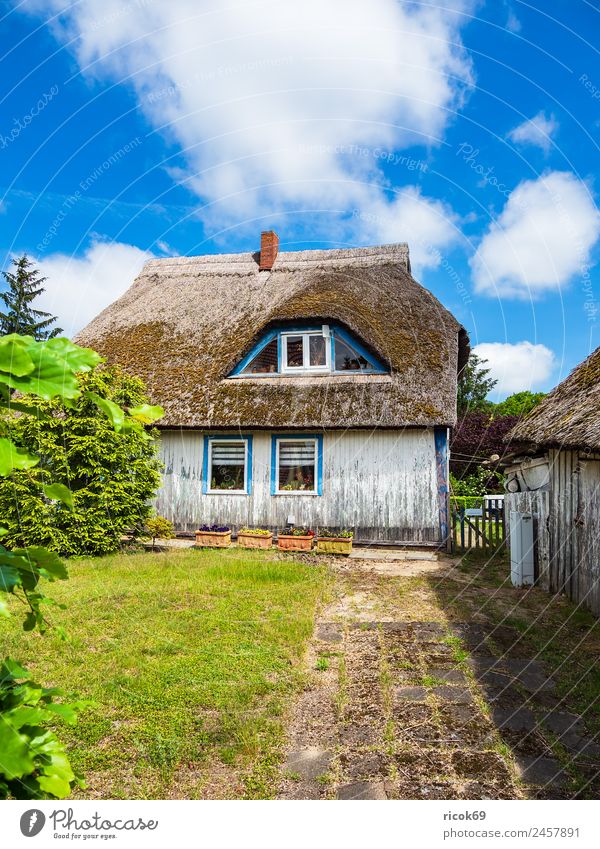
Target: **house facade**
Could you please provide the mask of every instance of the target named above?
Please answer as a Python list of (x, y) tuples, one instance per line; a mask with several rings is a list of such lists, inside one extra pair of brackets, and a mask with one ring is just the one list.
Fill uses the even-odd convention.
[(354, 530), (357, 541), (441, 545), (447, 540), (448, 429), (455, 424), (457, 374), (469, 355), (465, 330), (437, 299), (412, 278), (407, 244), (338, 250), (280, 252), (276, 233), (263, 232), (259, 253), (159, 259), (148, 262), (129, 290), (87, 326), (77, 339), (144, 380), (154, 403), (162, 404), (166, 415), (160, 423), (160, 443), (164, 468), (162, 486), (157, 499), (157, 511), (172, 520), (179, 531), (190, 532), (201, 524), (268, 527), (276, 532), (289, 524)]
[(505, 510), (533, 515), (536, 582), (551, 593), (564, 593), (600, 617), (600, 347), (590, 357), (581, 364), (532, 411), (509, 435), (513, 449), (513, 455), (505, 469), (507, 494), (505, 498)]

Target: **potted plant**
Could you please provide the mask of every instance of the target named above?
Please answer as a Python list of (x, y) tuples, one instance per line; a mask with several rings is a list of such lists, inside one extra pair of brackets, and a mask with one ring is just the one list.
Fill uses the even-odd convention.
[(339, 554), (348, 555), (352, 552), (353, 535), (353, 531), (344, 529), (338, 531), (323, 528), (318, 530), (317, 545), (317, 552), (327, 554)]
[(248, 528), (244, 527), (238, 531), (237, 540), (238, 545), (247, 548), (254, 548), (269, 549), (272, 545), (273, 533), (267, 529), (257, 528)]
[(202, 547), (228, 547), (231, 543), (231, 528), (215, 524), (210, 526), (206, 525), (202, 525), (195, 533), (196, 545)]
[(302, 527), (285, 528), (284, 533), (278, 534), (278, 548), (282, 550), (299, 551), (311, 551), (315, 532), (310, 529)]

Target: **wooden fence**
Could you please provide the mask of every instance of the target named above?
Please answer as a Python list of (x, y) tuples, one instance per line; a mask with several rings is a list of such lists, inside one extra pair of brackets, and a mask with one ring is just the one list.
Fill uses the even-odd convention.
[(463, 502), (450, 499), (451, 526), (451, 533), (454, 550), (462, 551), (476, 549), (492, 552), (497, 550), (506, 544), (506, 529), (504, 503), (503, 498), (493, 498), (483, 499), (479, 502), (479, 506), (468, 506)]

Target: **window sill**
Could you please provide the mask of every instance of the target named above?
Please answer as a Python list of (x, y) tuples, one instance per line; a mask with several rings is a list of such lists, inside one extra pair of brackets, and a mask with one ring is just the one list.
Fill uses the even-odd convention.
[(288, 491), (271, 493), (273, 497), (277, 497), (282, 496), (287, 497), (291, 496), (314, 497), (320, 497), (321, 494), (317, 492), (304, 491), (300, 490), (293, 491)]
[(247, 491), (237, 490), (207, 490), (206, 495), (240, 495), (247, 496), (251, 494)]

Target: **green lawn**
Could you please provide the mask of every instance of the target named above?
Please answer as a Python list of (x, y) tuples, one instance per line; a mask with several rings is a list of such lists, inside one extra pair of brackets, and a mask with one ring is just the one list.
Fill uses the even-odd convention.
[(273, 793), (272, 781), (282, 742), (282, 715), (291, 694), (302, 686), (300, 663), (305, 644), (312, 631), (316, 608), (329, 583), (325, 569), (259, 552), (189, 550), (163, 554), (116, 555), (99, 559), (70, 562), (70, 581), (47, 585), (48, 593), (68, 606), (65, 611), (49, 608), (52, 621), (65, 627), (71, 639), (63, 644), (55, 634), (24, 634), (16, 623), (1, 625), (2, 652), (23, 661), (44, 685), (59, 685), (69, 694), (94, 700), (96, 706), (83, 713), (76, 728), (61, 728), (60, 735), (69, 741), (73, 765), (86, 775), (88, 785), (82, 797), (125, 798), (266, 797)]

